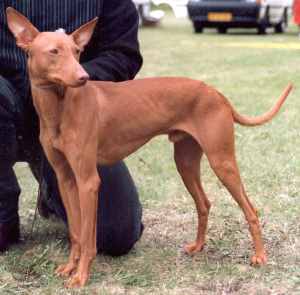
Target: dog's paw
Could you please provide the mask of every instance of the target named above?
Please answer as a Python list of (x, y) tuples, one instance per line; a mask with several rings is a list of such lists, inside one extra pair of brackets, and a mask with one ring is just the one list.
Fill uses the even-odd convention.
[(202, 251), (204, 247), (204, 243), (200, 243), (194, 242), (193, 243), (187, 244), (184, 246), (184, 250), (186, 254), (191, 255), (193, 255), (197, 253), (198, 252)]
[(76, 268), (78, 266), (74, 263), (69, 263), (61, 265), (55, 270), (55, 274), (59, 276), (65, 277), (69, 277)]
[(265, 265), (267, 262), (267, 257), (265, 253), (261, 253), (263, 254), (258, 254), (254, 255), (251, 259), (251, 265), (254, 266), (258, 266)]
[(66, 287), (69, 288), (78, 288), (82, 287), (87, 284), (88, 279), (88, 275), (77, 272), (66, 282)]

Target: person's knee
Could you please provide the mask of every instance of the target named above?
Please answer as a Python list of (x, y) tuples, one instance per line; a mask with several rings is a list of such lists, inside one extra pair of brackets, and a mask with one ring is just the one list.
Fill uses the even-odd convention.
[(132, 249), (143, 233), (144, 227), (140, 219), (135, 221), (135, 224), (132, 224), (126, 227), (120, 225), (117, 229), (117, 225), (115, 228), (111, 227), (104, 230), (104, 234), (101, 239), (97, 239), (98, 243), (97, 247), (98, 251), (107, 255), (114, 256), (120, 256), (128, 254)]
[[(102, 185), (99, 194), (97, 228), (97, 248), (98, 252), (113, 256), (119, 256), (127, 254), (134, 246), (141, 236), (143, 231), (142, 216), (142, 207), (133, 181), (125, 164), (121, 162), (113, 166), (100, 168), (100, 172)], [(42, 174), (47, 184), (47, 195), (50, 199), (46, 201), (48, 208), (59, 217), (66, 221), (65, 212), (59, 196), (56, 179), (52, 169), (44, 169), (48, 172)]]
[(98, 217), (97, 236), (97, 247), (98, 251), (108, 255), (115, 256), (119, 256), (127, 254), (134, 246), (139, 239), (141, 238), (144, 228), (142, 221), (142, 206), (138, 203), (133, 203), (129, 204), (127, 209), (123, 208), (119, 209), (118, 203), (115, 203), (115, 211), (112, 207), (111, 210), (107, 208), (110, 211), (106, 212), (104, 207), (103, 209), (104, 213)]
[(141, 237), (143, 231), (142, 218), (142, 208), (136, 188), (132, 178), (124, 162), (120, 162), (112, 166), (100, 168), (100, 174), (102, 182), (99, 199), (98, 220), (98, 224), (97, 231), (98, 235), (97, 239), (99, 251), (114, 256), (118, 256), (127, 254)]

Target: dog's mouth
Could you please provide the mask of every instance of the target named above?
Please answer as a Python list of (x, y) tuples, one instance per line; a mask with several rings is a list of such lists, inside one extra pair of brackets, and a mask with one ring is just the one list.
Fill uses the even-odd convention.
[(53, 76), (48, 78), (50, 82), (51, 80), (51, 82), (60, 86), (66, 87), (67, 86), (65, 82), (61, 79), (57, 77), (56, 77)]
[(86, 84), (88, 80), (79, 80), (75, 83), (68, 86), (74, 88), (80, 87)]
[(52, 77), (51, 80), (54, 83), (61, 86), (66, 87), (77, 88), (82, 86), (86, 84), (88, 80), (87, 79), (83, 80), (78, 80), (73, 82), (67, 81), (65, 81), (61, 79), (56, 77)]

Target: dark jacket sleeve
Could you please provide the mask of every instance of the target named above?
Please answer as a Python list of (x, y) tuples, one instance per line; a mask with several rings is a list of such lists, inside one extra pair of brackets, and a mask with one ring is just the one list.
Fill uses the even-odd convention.
[(135, 6), (131, 0), (104, 0), (103, 9), (98, 22), (95, 32), (89, 45), (84, 53), (82, 64), (90, 76), (91, 80), (116, 81), (114, 82), (133, 79), (139, 70), (142, 64), (142, 57), (139, 50), (139, 45), (137, 37), (138, 32), (138, 15)]

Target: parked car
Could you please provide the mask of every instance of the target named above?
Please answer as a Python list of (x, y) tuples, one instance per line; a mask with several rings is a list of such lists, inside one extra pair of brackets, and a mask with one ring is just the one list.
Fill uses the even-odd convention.
[(217, 28), (219, 33), (226, 33), (228, 28), (257, 28), (257, 32), (260, 34), (265, 34), (268, 27), (273, 27), (276, 33), (280, 33), (284, 32), (288, 24), (289, 9), (290, 9), (292, 0), (190, 0), (187, 5), (189, 18), (190, 18), (193, 24), (195, 32), (200, 33), (207, 27)]

